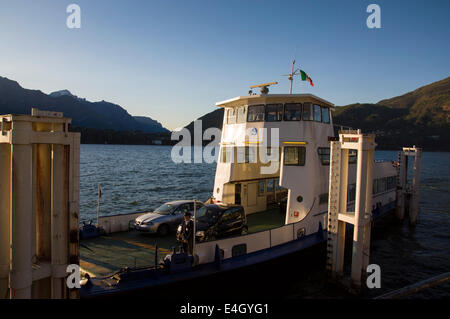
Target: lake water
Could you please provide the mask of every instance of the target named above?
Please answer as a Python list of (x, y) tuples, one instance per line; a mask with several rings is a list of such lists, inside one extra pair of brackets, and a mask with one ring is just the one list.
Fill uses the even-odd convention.
[[(101, 206), (101, 215), (111, 215), (147, 211), (167, 201), (178, 199), (198, 199), (204, 201), (212, 194), (216, 164), (174, 164), (171, 159), (171, 147), (161, 146), (103, 145), (81, 145), (80, 182), (80, 210), (81, 220), (95, 220), (97, 205), (97, 183), (101, 184), (102, 191)], [(382, 289), (369, 291), (369, 295), (377, 295), (446, 272), (450, 270), (450, 153), (432, 153), (424, 152), (422, 159), (420, 203), (420, 211), (417, 227), (411, 228), (406, 221), (400, 225), (388, 216), (376, 224), (372, 239), (371, 263), (380, 264), (382, 271)], [(437, 297), (450, 296), (450, 283), (421, 292), (416, 297)], [(397, 151), (377, 151), (374, 159), (397, 160)], [(298, 283), (292, 283), (292, 291), (298, 290)], [(334, 295), (324, 290), (322, 296), (329, 297)], [(316, 284), (301, 282), (302, 286)]]

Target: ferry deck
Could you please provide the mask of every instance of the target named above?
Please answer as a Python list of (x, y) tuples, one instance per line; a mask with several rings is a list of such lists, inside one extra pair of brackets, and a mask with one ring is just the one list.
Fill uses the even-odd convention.
[[(162, 237), (156, 235), (143, 233), (136, 231), (129, 231), (127, 232), (119, 232), (88, 239), (82, 240), (80, 248), (80, 263), (81, 269), (92, 277), (99, 277), (108, 275), (126, 267), (130, 268), (149, 267), (154, 266), (155, 260), (155, 246), (157, 243), (158, 249), (158, 259), (161, 260), (168, 254), (172, 253), (172, 248), (178, 245), (174, 233), (170, 233), (166, 236)], [(248, 215), (247, 218), (249, 233), (254, 233), (282, 226), (285, 224), (285, 212), (281, 213), (278, 208), (272, 208), (265, 211)]]

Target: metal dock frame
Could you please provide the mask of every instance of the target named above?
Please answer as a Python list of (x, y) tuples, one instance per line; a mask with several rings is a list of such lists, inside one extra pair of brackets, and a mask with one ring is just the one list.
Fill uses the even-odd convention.
[[(333, 280), (345, 283), (344, 272), (344, 259), (346, 224), (353, 224), (353, 245), (350, 288), (356, 291), (360, 291), (362, 278), (366, 275), (366, 270), (369, 263), (370, 249), (371, 223), (372, 202), (373, 170), (375, 142), (375, 135), (364, 135), (359, 131), (340, 132), (339, 141), (331, 141), (331, 160), (329, 180), (329, 190), (327, 256), (327, 268)], [(347, 212), (347, 205), (348, 201), (347, 194), (348, 182), (349, 150), (357, 150), (355, 212)]]
[[(409, 196), (409, 217), (410, 225), (415, 226), (417, 222), (419, 207), (418, 203), (419, 199), (420, 179), (422, 149), (415, 146), (411, 147), (404, 147), (403, 150), (399, 151), (398, 158), (399, 165), (398, 168), (398, 172), (396, 204), (396, 215), (399, 220), (403, 220), (405, 213), (407, 200)], [(409, 157), (412, 157), (414, 161), (412, 165), (412, 182), (408, 184), (408, 163)]]

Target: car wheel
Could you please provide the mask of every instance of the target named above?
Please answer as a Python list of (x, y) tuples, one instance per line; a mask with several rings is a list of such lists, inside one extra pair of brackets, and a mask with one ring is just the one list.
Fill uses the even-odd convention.
[(166, 236), (168, 234), (169, 230), (169, 229), (168, 225), (164, 224), (160, 226), (159, 225), (158, 231), (158, 235), (162, 236)]
[(241, 235), (247, 235), (248, 233), (248, 227), (246, 226), (244, 226), (241, 231)]

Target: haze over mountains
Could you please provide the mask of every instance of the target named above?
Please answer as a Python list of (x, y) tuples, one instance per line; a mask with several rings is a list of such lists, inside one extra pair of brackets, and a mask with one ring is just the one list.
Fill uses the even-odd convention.
[[(358, 103), (345, 106), (337, 106), (333, 114), (334, 124), (348, 126), (361, 129), (366, 133), (372, 132), (376, 133), (377, 149), (390, 149), (397, 150), (403, 146), (420, 146), (429, 151), (450, 151), (450, 77), (419, 88), (413, 91), (400, 96), (382, 100), (374, 104), (367, 103), (363, 104)], [(222, 127), (224, 111), (221, 107), (199, 118), (202, 122), (202, 129), (205, 130), (210, 127)], [(186, 127), (193, 133), (193, 121)]]
[(130, 115), (125, 109), (118, 105), (104, 101), (96, 102), (90, 102), (85, 99), (75, 96), (68, 90), (63, 90), (52, 93), (48, 95), (38, 90), (31, 90), (23, 88), (15, 81), (0, 76), (0, 114), (31, 114), (31, 108), (35, 107), (39, 109), (46, 110), (63, 112), (65, 117), (72, 117), (72, 125), (85, 128), (106, 129), (120, 131), (141, 131), (147, 133), (169, 133), (159, 122), (148, 117), (134, 116)]

